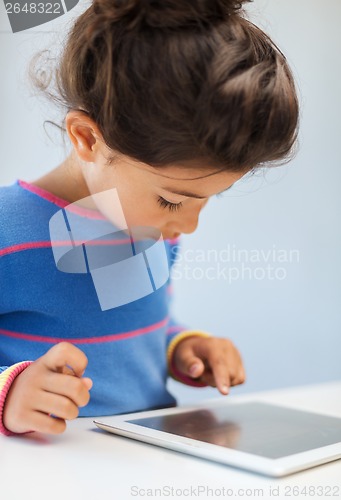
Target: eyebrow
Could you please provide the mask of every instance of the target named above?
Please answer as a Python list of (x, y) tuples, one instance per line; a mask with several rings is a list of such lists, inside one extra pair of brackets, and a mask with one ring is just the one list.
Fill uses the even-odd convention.
[[(163, 187), (161, 188), (173, 194), (181, 195), (186, 197), (190, 197), (200, 199), (204, 199), (209, 197), (206, 196), (201, 196), (197, 194), (185, 191), (180, 191), (172, 189), (174, 188)], [(224, 190), (215, 194), (221, 194), (227, 191), (232, 188), (233, 184), (231, 186)]]

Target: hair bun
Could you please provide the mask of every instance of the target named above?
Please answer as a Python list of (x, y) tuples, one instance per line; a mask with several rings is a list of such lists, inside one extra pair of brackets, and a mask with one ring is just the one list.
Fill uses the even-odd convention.
[(122, 21), (126, 23), (127, 27), (132, 28), (145, 25), (154, 28), (173, 28), (198, 25), (209, 24), (213, 22), (226, 20), (230, 16), (235, 14), (242, 8), (242, 4), (253, 0), (242, 0), (238, 1), (234, 0), (94, 0), (93, 8), (95, 13), (100, 15), (105, 21), (114, 22)]

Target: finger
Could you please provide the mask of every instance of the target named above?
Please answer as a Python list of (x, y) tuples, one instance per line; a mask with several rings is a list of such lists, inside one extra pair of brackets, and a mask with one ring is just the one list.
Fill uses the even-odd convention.
[(216, 385), (213, 373), (206, 359), (204, 362), (205, 369), (201, 376), (196, 380), (198, 380), (209, 386), (216, 387)]
[(241, 358), (239, 352), (235, 347), (233, 343), (227, 339), (218, 339), (219, 344), (214, 346), (209, 356), (209, 361), (212, 366), (212, 370), (215, 378), (216, 384), (222, 394), (227, 394), (229, 391), (229, 387), (241, 383), (242, 379), (241, 377), (244, 370)]
[(82, 383), (83, 383), (88, 391), (93, 387), (93, 383), (92, 379), (91, 379), (87, 377), (83, 377), (80, 379)]
[(177, 352), (176, 359), (176, 368), (181, 372), (193, 378), (197, 378), (204, 372), (205, 368), (204, 361), (194, 354), (192, 344), (189, 342), (181, 345), (181, 350)]
[(85, 370), (88, 363), (88, 360), (86, 356), (80, 349), (69, 343), (65, 342), (61, 342), (51, 348), (45, 355), (40, 358), (47, 368), (53, 371), (60, 372), (68, 366), (78, 377), (82, 376)]
[(39, 394), (39, 401), (36, 401), (34, 405), (35, 409), (48, 415), (51, 414), (56, 417), (66, 420), (71, 420), (77, 418), (79, 413), (79, 410), (76, 404), (67, 397), (56, 394), (50, 393), (45, 391)]
[(241, 384), (245, 382), (246, 378), (245, 372), (243, 368), (242, 368), (237, 372), (236, 376), (233, 377), (231, 381), (231, 385), (233, 385), (233, 386)]
[(205, 369), (204, 363), (199, 358), (193, 357), (193, 354), (192, 356), (187, 358), (184, 362), (184, 369), (180, 371), (186, 374), (193, 378), (197, 378), (201, 376)]
[(177, 361), (177, 367), (182, 373), (187, 375), (193, 378), (197, 378), (201, 376), (205, 369), (205, 366), (203, 362), (200, 358), (194, 356), (192, 349), (183, 349), (181, 356)]
[(246, 379), (246, 373), (244, 368), (242, 368), (240, 372), (240, 381), (241, 385), (243, 383), (245, 383)]
[(235, 351), (235, 361), (234, 365), (235, 367), (233, 371), (231, 373), (231, 385), (235, 386), (241, 384), (245, 382), (246, 376), (244, 366), (239, 352), (236, 348)]
[[(223, 391), (224, 394), (227, 394), (229, 392), (229, 386), (233, 386), (238, 385), (244, 383), (245, 379), (245, 375), (244, 371), (239, 371), (237, 375), (235, 376), (230, 373), (229, 372), (228, 378), (229, 376), (229, 384), (227, 384), (227, 386), (228, 390)], [(205, 371), (200, 377), (200, 381), (201, 381), (212, 387), (217, 387), (216, 379), (213, 373), (209, 371), (205, 370)]]
[(234, 376), (234, 371), (226, 356), (219, 355), (219, 356), (211, 358), (210, 362), (212, 369), (216, 385), (218, 389), (221, 393), (225, 395), (229, 393), (229, 389), (232, 384), (231, 382)]
[[(213, 371), (213, 367), (216, 358), (218, 359), (217, 363), (220, 364), (221, 362), (220, 358), (222, 350), (217, 342), (217, 339), (203, 339), (198, 343), (189, 343), (182, 348), (181, 355), (177, 358), (179, 370), (194, 378), (200, 377), (200, 380), (204, 382), (208, 376), (211, 386), (217, 386), (222, 393), (223, 394), (227, 394), (230, 383), (228, 374), (226, 374), (222, 377), (220, 372), (222, 371), (221, 367), (215, 367)], [(213, 372), (213, 380), (208, 375)], [(227, 371), (227, 365), (223, 370)], [(218, 350), (219, 356), (215, 355)], [(226, 355), (224, 349), (223, 353)], [(223, 379), (222, 383), (219, 381)]]
[(58, 418), (54, 418), (47, 415), (38, 411), (32, 413), (31, 418), (27, 420), (27, 424), (30, 430), (44, 433), (49, 434), (60, 434), (64, 432), (66, 428), (66, 424), (65, 420)]
[(216, 387), (216, 384), (214, 376), (212, 372), (207, 372), (205, 369), (205, 371), (199, 378), (199, 380), (207, 385), (212, 387)]
[(49, 372), (42, 381), (42, 389), (47, 392), (64, 396), (72, 400), (79, 408), (87, 405), (90, 399), (89, 389), (92, 387), (92, 381), (88, 378), (80, 378), (73, 376), (61, 374), (59, 373)]
[(61, 373), (68, 375), (77, 376), (75, 372), (71, 366), (67, 364), (60, 370), (60, 374)]
[(209, 338), (202, 342), (195, 344), (193, 350), (196, 355), (203, 359), (205, 366), (205, 371), (201, 377), (202, 381), (207, 380), (212, 387), (216, 387), (224, 394), (228, 394), (230, 385), (229, 365), (232, 361), (230, 346), (227, 347), (227, 342), (225, 339)]

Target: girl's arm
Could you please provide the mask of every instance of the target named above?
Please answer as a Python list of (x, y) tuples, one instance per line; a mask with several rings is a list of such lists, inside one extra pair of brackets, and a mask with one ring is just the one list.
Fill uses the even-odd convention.
[[(208, 386), (217, 387), (222, 394), (228, 394), (230, 385), (237, 385), (245, 382), (245, 371), (241, 357), (239, 352), (232, 342), (226, 338), (217, 338), (201, 330), (191, 330), (184, 326), (179, 324), (171, 317), (168, 325), (167, 338), (167, 359), (169, 376), (187, 385), (198, 387), (204, 387)], [(170, 264), (172, 268), (175, 261), (178, 250), (178, 244), (175, 249), (171, 247), (171, 260)], [(172, 301), (172, 286), (169, 281), (168, 291), (169, 303)]]

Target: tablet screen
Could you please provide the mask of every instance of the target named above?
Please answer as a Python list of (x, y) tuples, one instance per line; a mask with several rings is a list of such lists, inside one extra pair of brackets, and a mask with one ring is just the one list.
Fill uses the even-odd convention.
[(126, 422), (149, 428), (166, 432), (177, 435), (268, 458), (275, 459), (311, 450), (317, 448), (341, 442), (341, 419), (263, 403), (253, 403), (225, 404), (212, 409), (201, 409), (170, 415), (131, 419)]

